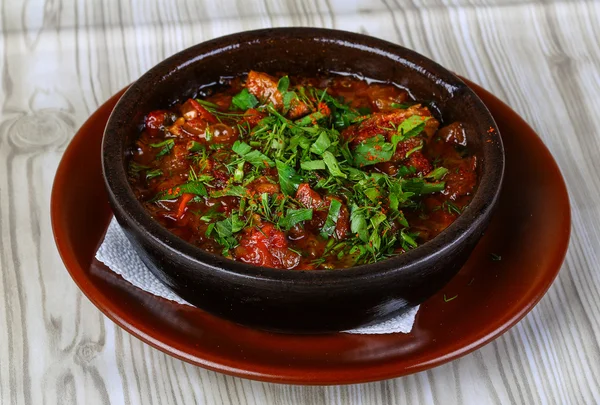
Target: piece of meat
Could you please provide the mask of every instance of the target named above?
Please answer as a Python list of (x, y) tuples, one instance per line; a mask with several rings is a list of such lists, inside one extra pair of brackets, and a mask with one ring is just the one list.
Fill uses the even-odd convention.
[(432, 166), (429, 160), (425, 156), (422, 152), (418, 151), (411, 154), (405, 163), (406, 166), (411, 166), (416, 168), (415, 174), (419, 175), (425, 175), (429, 174), (432, 170)]
[(271, 102), (278, 110), (282, 108), (283, 104), (283, 99), (281, 94), (277, 88), (278, 80), (274, 77), (262, 72), (250, 71), (248, 74), (246, 82), (246, 86), (247, 90), (263, 103)]
[(265, 193), (270, 194), (276, 194), (280, 192), (280, 188), (279, 184), (272, 183), (266, 176), (262, 176), (254, 180), (249, 184), (248, 184), (247, 188), (252, 195)]
[(323, 256), (325, 251), (325, 245), (318, 235), (318, 232), (305, 231), (302, 238), (294, 240), (294, 247), (303, 252), (303, 260), (310, 262)]
[[(227, 111), (230, 107), (233, 95), (225, 93), (218, 93), (210, 97), (205, 98), (205, 100), (212, 103), (217, 105), (221, 111)], [(232, 85), (232, 89), (239, 86), (235, 86)], [(239, 85), (240, 91), (241, 87)]]
[(340, 97), (353, 108), (358, 108), (371, 107), (371, 99), (369, 96), (369, 86), (366, 82), (355, 80), (350, 77), (341, 77), (337, 78), (334, 78), (331, 83), (327, 85), (328, 93), (335, 97)]
[(370, 84), (367, 94), (370, 100), (372, 108), (376, 111), (385, 111), (394, 110), (397, 109), (391, 106), (394, 104), (400, 104), (405, 102), (408, 98), (408, 93), (405, 91), (391, 85), (377, 84)]
[(444, 178), (446, 185), (445, 190), (442, 192), (454, 200), (459, 197), (471, 194), (476, 184), (477, 179), (476, 168), (476, 160), (475, 156), (470, 156), (472, 157), (462, 159), (458, 167), (452, 168)]
[(212, 186), (219, 188), (225, 187), (228, 183), (230, 175), (227, 169), (223, 164), (213, 161), (211, 173), (213, 177)]
[[(275, 108), (280, 111), (284, 110), (283, 96), (278, 89), (278, 79), (272, 76), (262, 72), (250, 71), (246, 81), (246, 86), (249, 92), (259, 99), (260, 103), (272, 103)], [(287, 118), (294, 120), (311, 113), (311, 110), (308, 105), (296, 98), (291, 101), (289, 109), (286, 114)]]
[(344, 202), (339, 197), (331, 196), (321, 197), (319, 193), (311, 189), (307, 183), (302, 183), (298, 188), (296, 195), (296, 199), (307, 208), (313, 208), (313, 219), (307, 222), (307, 227), (318, 232), (323, 226), (326, 220), (331, 202), (334, 198), (342, 204), (336, 225), (335, 232), (337, 239), (344, 239), (347, 235), (350, 228), (349, 218), (350, 219), (349, 211)]
[(265, 113), (260, 112), (257, 110), (252, 108), (245, 111), (242, 121), (242, 122), (246, 122), (249, 124), (250, 128), (252, 128), (258, 124), (261, 120), (267, 116), (267, 114)]
[(378, 171), (382, 173), (388, 174), (390, 176), (395, 176), (398, 172), (399, 168), (399, 164), (391, 162), (383, 162), (373, 165), (373, 167)]
[(189, 121), (197, 118), (198, 116), (198, 110), (194, 108), (193, 104), (192, 103), (192, 99), (189, 99), (181, 105), (179, 109), (181, 114), (186, 121)]
[(236, 259), (249, 264), (274, 268), (280, 268), (291, 269), (297, 266), (300, 262), (301, 257), (299, 254), (289, 250), (287, 240), (284, 233), (278, 230), (270, 223), (262, 224), (260, 229), (254, 227), (244, 230), (244, 234), (234, 252), (234, 255)]
[(442, 128), (438, 131), (437, 135), (446, 142), (449, 142), (457, 145), (466, 146), (467, 144), (467, 140), (464, 127), (460, 122), (454, 122)]
[(307, 104), (295, 98), (291, 103), (290, 108), (286, 115), (289, 119), (294, 120), (302, 117), (306, 115), (311, 113), (311, 109), (309, 108)]
[(188, 169), (189, 165), (189, 161), (187, 159), (188, 152), (186, 144), (176, 142), (171, 150), (168, 154), (164, 155), (163, 160), (161, 164), (163, 172), (167, 173), (170, 172), (176, 172)]
[(342, 137), (351, 143), (354, 147), (365, 140), (383, 133), (388, 141), (391, 141), (392, 136), (396, 134), (395, 128), (405, 120), (414, 115), (425, 117), (430, 117), (427, 121), (425, 125), (424, 131), (429, 139), (437, 130), (439, 123), (431, 114), (427, 108), (416, 105), (404, 110), (397, 110), (390, 112), (375, 113), (370, 117), (358, 124), (349, 127), (342, 131)]
[[(397, 144), (396, 151), (390, 161), (394, 163), (401, 163), (407, 166), (411, 166), (416, 168), (415, 174), (420, 174), (427, 175), (432, 169), (432, 165), (422, 152), (418, 150), (411, 153), (409, 152), (423, 144), (423, 140), (415, 137), (416, 138), (410, 138)], [(410, 153), (408, 157), (406, 155)]]
[[(170, 134), (177, 136), (181, 136), (186, 135), (182, 128), (185, 123), (186, 125), (186, 120), (182, 117), (178, 117), (172, 125), (166, 128)], [(194, 134), (188, 133), (189, 134), (193, 135)]]
[[(391, 160), (393, 162), (400, 162), (407, 158), (406, 155), (413, 149), (422, 145), (422, 139), (416, 137), (410, 138), (405, 141), (397, 143), (396, 150)], [(414, 152), (411, 154), (418, 153), (419, 152)]]

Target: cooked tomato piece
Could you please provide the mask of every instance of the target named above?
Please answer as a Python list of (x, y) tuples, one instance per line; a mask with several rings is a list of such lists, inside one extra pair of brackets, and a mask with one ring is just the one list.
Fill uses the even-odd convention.
[[(215, 143), (233, 143), (238, 137), (238, 133), (237, 129), (231, 126), (222, 123), (218, 123), (209, 126), (208, 130), (210, 131), (210, 142)], [(205, 139), (207, 136), (205, 133)]]
[(149, 113), (145, 118), (144, 124), (146, 129), (151, 136), (156, 136), (162, 128), (164, 124), (165, 118), (166, 120), (167, 111), (161, 110), (157, 110)]
[(194, 194), (186, 193), (181, 196), (179, 205), (177, 213), (177, 218), (182, 218), (185, 213), (187, 208), (187, 204), (194, 198)]

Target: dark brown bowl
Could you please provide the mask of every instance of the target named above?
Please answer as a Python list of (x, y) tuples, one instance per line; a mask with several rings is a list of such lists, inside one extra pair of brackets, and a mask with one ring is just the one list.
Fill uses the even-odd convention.
[[(324, 332), (344, 330), (384, 320), (424, 301), (445, 285), (461, 268), (485, 230), (498, 200), (504, 169), (504, 152), (499, 132), (491, 115), (479, 98), (457, 77), (436, 63), (412, 51), (391, 43), (363, 35), (340, 31), (309, 28), (282, 28), (245, 32), (214, 39), (187, 49), (165, 60), (145, 74), (125, 92), (109, 118), (102, 143), (102, 165), (111, 206), (117, 219), (142, 260), (160, 280), (189, 302), (209, 312), (236, 322), (265, 329), (289, 332)], [(379, 263), (329, 271), (289, 271), (251, 266), (208, 253), (182, 240), (154, 221), (136, 199), (127, 179), (126, 168), (127, 151), (139, 134), (140, 125), (147, 112), (195, 95), (200, 86), (218, 81), (220, 77), (242, 74), (252, 69), (269, 72), (310, 75), (325, 72), (351, 73), (374, 79), (394, 82), (409, 89), (416, 100), (429, 100), (444, 124), (460, 120), (466, 127), (468, 143), (478, 159), (479, 184), (471, 203), (457, 220), (434, 239), (411, 251)]]

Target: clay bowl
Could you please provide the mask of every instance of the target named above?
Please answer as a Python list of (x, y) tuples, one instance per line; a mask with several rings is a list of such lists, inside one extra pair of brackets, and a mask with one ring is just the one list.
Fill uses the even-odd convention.
[[(504, 169), (504, 152), (499, 132), (491, 115), (479, 98), (458, 77), (434, 62), (412, 51), (391, 43), (363, 35), (340, 31), (308, 28), (279, 28), (238, 33), (208, 41), (187, 49), (165, 60), (146, 73), (126, 91), (116, 106), (106, 126), (102, 147), (103, 174), (114, 215), (144, 262), (161, 281), (190, 303), (213, 314), (245, 325), (282, 332), (311, 333), (333, 332), (382, 321), (426, 300), (444, 286), (461, 268), (485, 230), (498, 200)], [(466, 128), (468, 145), (478, 158), (479, 184), (471, 203), (457, 220), (434, 239), (404, 254), (378, 263), (328, 271), (289, 271), (250, 266), (208, 253), (182, 240), (154, 221), (135, 198), (126, 176), (128, 151), (138, 135), (145, 113), (195, 95), (201, 86), (218, 81), (219, 77), (243, 74), (251, 70), (309, 75), (326, 72), (351, 73), (374, 79), (394, 82), (409, 89), (416, 100), (429, 100), (442, 124), (461, 121)]]

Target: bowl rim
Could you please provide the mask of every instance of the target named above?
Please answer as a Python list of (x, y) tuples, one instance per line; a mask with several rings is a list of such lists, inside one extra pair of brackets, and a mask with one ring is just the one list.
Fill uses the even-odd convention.
[[(128, 228), (133, 228), (155, 247), (182, 257), (190, 265), (202, 267), (248, 281), (282, 282), (289, 281), (309, 285), (313, 288), (325, 288), (333, 283), (346, 285), (361, 280), (366, 283), (376, 282), (391, 274), (422, 272), (425, 264), (455, 249), (489, 218), (498, 199), (504, 175), (505, 160), (503, 143), (496, 123), (487, 108), (476, 94), (458, 77), (437, 63), (416, 52), (402, 46), (370, 36), (346, 31), (318, 28), (296, 27), (285, 27), (238, 32), (206, 41), (185, 49), (167, 58), (146, 72), (126, 90), (111, 113), (105, 129), (102, 141), (102, 168), (105, 185), (113, 203), (117, 220)], [(364, 52), (386, 57), (397, 63), (403, 64), (445, 87), (453, 97), (462, 97), (471, 102), (481, 115), (477, 118), (486, 122), (485, 126), (494, 130), (485, 135), (493, 142), (482, 142), (484, 156), (493, 156), (499, 164), (493, 165), (488, 164), (481, 173), (473, 199), (461, 215), (437, 236), (414, 249), (379, 262), (328, 271), (277, 269), (251, 265), (208, 252), (178, 237), (152, 218), (135, 196), (128, 180), (123, 156), (114, 156), (115, 149), (121, 150), (116, 123), (119, 110), (145, 94), (142, 89), (145, 84), (156, 77), (167, 78), (186, 66), (199, 61), (208, 56), (214, 56), (241, 46), (274, 37), (279, 40), (286, 38), (301, 38), (318, 42), (327, 42), (344, 47), (357, 48)]]

